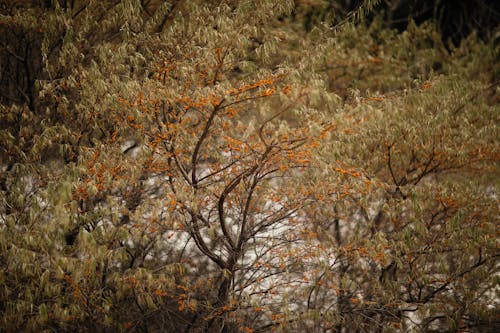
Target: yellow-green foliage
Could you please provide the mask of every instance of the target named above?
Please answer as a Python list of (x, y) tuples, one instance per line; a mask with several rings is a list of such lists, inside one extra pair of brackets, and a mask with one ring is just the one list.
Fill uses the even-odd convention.
[(375, 332), (484, 331), (497, 326), (498, 171), (498, 45), (477, 40), (473, 34), (454, 50), (446, 49), (431, 24), (411, 25), (402, 33), (385, 29), (377, 17), (366, 27), (361, 18), (380, 1), (367, 1), (336, 28), (321, 25), (305, 30), (303, 21), (308, 4), (323, 11), (327, 2), (259, 1), (94, 1), (22, 2), (2, 7), (0, 19), (2, 68), (0, 124), (0, 331), (10, 332), (273, 332)]

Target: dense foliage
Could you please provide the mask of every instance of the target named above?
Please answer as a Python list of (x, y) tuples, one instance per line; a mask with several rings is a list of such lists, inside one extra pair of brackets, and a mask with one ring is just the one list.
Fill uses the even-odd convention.
[(445, 43), (436, 24), (410, 21), (402, 31), (392, 30), (376, 7), (381, 1), (352, 2), (310, 1), (70, 1), (15, 1), (3, 3), (0, 12), (0, 88), (0, 332), (495, 332), (500, 329), (498, 282), (498, 190), (499, 48), (494, 31), (466, 36), (456, 45)]

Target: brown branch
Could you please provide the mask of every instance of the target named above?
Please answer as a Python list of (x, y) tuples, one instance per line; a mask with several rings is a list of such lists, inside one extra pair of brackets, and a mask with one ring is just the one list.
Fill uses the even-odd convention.
[(194, 240), (199, 250), (220, 267), (220, 268), (224, 269), (227, 267), (227, 263), (209, 249), (200, 233), (197, 223), (198, 218), (195, 214), (191, 214), (192, 220), (191, 222), (190, 233)]
[(227, 197), (234, 189), (238, 186), (242, 179), (248, 176), (254, 172), (258, 167), (258, 165), (254, 165), (253, 167), (242, 172), (235, 177), (224, 189), (219, 198), (218, 203), (218, 209), (219, 221), (221, 228), (224, 235), (228, 241), (233, 251), (237, 251), (237, 247), (232, 237), (227, 229), (226, 224), (224, 210), (224, 204)]
[(246, 232), (246, 227), (249, 209), (253, 194), (258, 183), (263, 177), (258, 177), (258, 172), (266, 159), (272, 150), (272, 147), (268, 147), (262, 156), (259, 163), (255, 169), (254, 174), (253, 181), (246, 199), (240, 231), (237, 242), (237, 250), (240, 251), (243, 243), (243, 238)]
[(251, 155), (252, 154), (246, 154), (240, 158), (214, 171), (198, 179), (198, 183), (200, 183), (206, 179), (207, 179), (220, 173), (234, 165), (244, 158), (245, 158)]
[(198, 155), (201, 147), (204, 141), (208, 135), (209, 130), (215, 117), (220, 109), (222, 104), (226, 100), (223, 98), (219, 103), (215, 105), (206, 123), (202, 133), (197, 142), (192, 156), (191, 167), (192, 165), (191, 176), (191, 184), (196, 190), (198, 186), (198, 181), (196, 175), (196, 170), (198, 159)]
[(437, 294), (444, 290), (453, 282), (458, 278), (460, 278), (486, 263), (488, 259), (486, 258), (483, 259), (481, 250), (479, 250), (479, 257), (477, 262), (473, 265), (467, 269), (457, 274), (450, 279), (446, 282), (431, 292), (426, 296), (425, 296), (423, 300), (422, 300), (418, 302), (424, 304), (432, 300)]
[(392, 178), (395, 185), (398, 186), (399, 186), (399, 182), (396, 179), (396, 177), (392, 167), (391, 156), (391, 151), (392, 145), (388, 145), (387, 149), (388, 167)]

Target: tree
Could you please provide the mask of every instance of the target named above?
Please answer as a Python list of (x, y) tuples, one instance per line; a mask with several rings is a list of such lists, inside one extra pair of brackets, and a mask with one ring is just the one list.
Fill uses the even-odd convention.
[[(427, 61), (437, 61), (428, 52), (440, 52), (440, 41), (433, 39), (438, 46), (416, 47), (411, 59), (399, 58), (394, 54), (387, 58), (387, 47), (408, 50), (412, 41), (432, 40), (432, 35), (427, 35), (422, 28), (412, 28), (402, 36), (394, 35), (394, 39), (386, 35), (373, 51), (368, 42), (366, 54), (348, 51), (349, 62), (345, 65), (341, 46), (336, 45), (336, 52), (328, 51), (328, 63), (332, 68), (337, 63), (357, 70), (373, 78), (383, 72), (384, 81), (374, 80), (371, 85), (392, 93), (364, 95), (358, 91), (353, 92), (352, 102), (355, 106), (350, 113), (339, 113), (333, 117), (337, 128), (332, 134), (331, 144), (324, 147), (325, 167), (332, 171), (324, 182), (342, 185), (348, 189), (339, 203), (329, 207), (319, 206), (309, 211), (310, 221), (316, 221), (315, 231), (323, 244), (330, 244), (337, 258), (317, 271), (309, 291), (307, 308), (318, 311), (323, 318), (329, 315), (337, 320), (336, 331), (440, 331), (464, 330), (487, 332), (496, 330), (499, 324), (491, 315), (497, 305), (491, 290), (496, 269), (495, 230), (497, 224), (495, 182), (498, 173), (497, 160), (495, 113), (498, 108), (490, 94), (499, 84), (486, 74), (486, 83), (480, 77), (494, 53), (488, 47), (476, 49), (485, 61), (473, 62), (467, 70), (461, 65), (470, 49), (465, 45), (452, 56), (449, 72), (437, 77), (425, 70)], [(404, 84), (405, 90), (392, 90), (389, 85), (397, 86), (413, 73), (417, 73), (413, 87)], [(427, 59), (412, 66), (399, 66), (412, 59)], [(374, 61), (362, 61), (364, 56), (371, 57), (375, 51), (382, 56)], [(326, 324), (315, 322), (316, 327), (324, 329)], [(360, 79), (359, 85), (371, 84)], [(424, 58), (419, 52), (428, 53)]]
[[(432, 27), (410, 25), (403, 34), (388, 30), (376, 18), (369, 27), (345, 23), (336, 29), (318, 24), (307, 31), (308, 8), (285, 1), (238, 2), (177, 1), (171, 3), (154, 1), (24, 2), (2, 8), (2, 91), (0, 205), (0, 327), (6, 331), (61, 331), (308, 332), (439, 331), (464, 330), (482, 332), (495, 329), (496, 229), (498, 154), (496, 134), (497, 46), (470, 38), (450, 54)], [(359, 18), (379, 1), (368, 1), (347, 17)]]

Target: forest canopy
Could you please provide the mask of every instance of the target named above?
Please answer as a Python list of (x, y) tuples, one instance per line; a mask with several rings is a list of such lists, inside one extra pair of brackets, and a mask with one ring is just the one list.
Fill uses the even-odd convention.
[(500, 330), (498, 242), (499, 176), (499, 10), (494, 1), (428, 1), (394, 0), (341, 1), (311, 0), (208, 1), (110, 0), (0, 1), (0, 332), (496, 332)]

